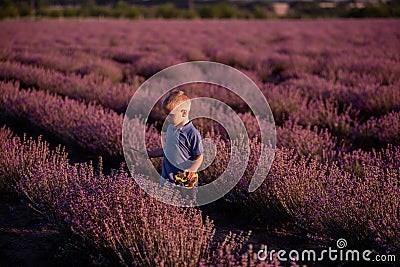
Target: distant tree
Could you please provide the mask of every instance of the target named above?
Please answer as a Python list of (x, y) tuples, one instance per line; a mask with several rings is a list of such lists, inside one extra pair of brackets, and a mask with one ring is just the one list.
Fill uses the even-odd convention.
[(393, 1), (389, 1), (387, 4), (390, 14), (390, 16), (395, 17), (400, 17), (400, 0), (391, 0)]
[(290, 9), (297, 15), (300, 17), (316, 17), (321, 15), (323, 11), (321, 7), (319, 6), (319, 2), (313, 1), (307, 2), (298, 1), (294, 2), (291, 2), (289, 5)]
[(19, 14), (17, 6), (11, 1), (6, 0), (2, 0), (0, 3), (1, 3), (0, 14), (0, 19), (3, 19), (9, 17), (17, 17)]
[(19, 16), (28, 16), (32, 14), (32, 15), (34, 14), (31, 9), (31, 8), (27, 2), (21, 2), (17, 4), (17, 5), (19, 12)]
[(201, 18), (232, 18), (245, 17), (244, 12), (242, 13), (237, 9), (233, 6), (225, 3), (218, 3), (220, 4), (212, 5), (207, 5), (197, 8), (197, 12)]
[(214, 17), (219, 18), (232, 18), (237, 17), (238, 13), (236, 9), (230, 5), (225, 3), (219, 3), (221, 4), (214, 5), (213, 8)]
[(196, 8), (197, 10), (197, 12), (201, 18), (213, 18), (214, 16), (213, 10), (212, 7), (207, 5), (208, 6), (203, 6)]
[(79, 9), (75, 7), (65, 7), (63, 10), (63, 16), (66, 17), (77, 17), (79, 14)]
[(252, 8), (252, 11), (254, 18), (260, 19), (264, 19), (268, 17), (266, 9), (262, 6), (258, 5), (254, 5)]
[(156, 17), (169, 18), (175, 18), (179, 17), (180, 14), (179, 9), (178, 9), (171, 3), (167, 3), (165, 4), (159, 5), (156, 9), (155, 13)]
[(128, 3), (124, 1), (118, 1), (114, 11), (114, 16), (118, 17), (135, 18), (136, 18), (140, 16), (140, 10), (138, 9), (139, 8), (133, 7)]

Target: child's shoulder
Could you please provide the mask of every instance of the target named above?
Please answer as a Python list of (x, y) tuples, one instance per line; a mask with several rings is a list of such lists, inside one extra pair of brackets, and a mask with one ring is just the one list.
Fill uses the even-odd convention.
[(191, 121), (189, 126), (188, 124), (189, 127), (187, 129), (187, 134), (190, 135), (195, 136), (199, 136), (200, 138), (200, 133), (199, 131)]

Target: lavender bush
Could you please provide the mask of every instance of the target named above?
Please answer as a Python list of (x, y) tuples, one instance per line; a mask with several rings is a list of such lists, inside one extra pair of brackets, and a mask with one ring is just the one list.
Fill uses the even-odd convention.
[(354, 131), (353, 137), (356, 141), (363, 142), (371, 142), (371, 145), (378, 145), (390, 143), (396, 145), (400, 145), (400, 112), (391, 112), (379, 118), (373, 117), (357, 127)]
[[(45, 131), (58, 137), (66, 143), (78, 145), (85, 149), (97, 153), (101, 153), (111, 156), (122, 156), (122, 145), (121, 141), (122, 133), (122, 116), (110, 110), (101, 107), (92, 103), (86, 104), (67, 98), (63, 98), (43, 91), (27, 90), (20, 90), (18, 83), (6, 83), (0, 82), (1, 92), (0, 105), (3, 116), (8, 116), (15, 119), (22, 118), (26, 119), (33, 124), (40, 127)], [(154, 127), (149, 126), (148, 131), (150, 133), (155, 131)], [(147, 136), (157, 138), (157, 134)], [(152, 143), (157, 143), (158, 139)], [(151, 139), (149, 145), (151, 146)]]
[[(345, 235), (359, 241), (367, 240), (371, 242), (377, 242), (381, 248), (398, 251), (399, 247), (399, 200), (395, 196), (399, 194), (398, 182), (400, 173), (399, 158), (399, 148), (389, 148), (373, 154), (367, 153), (348, 153), (343, 156), (342, 162), (336, 163), (321, 163), (308, 156), (299, 156), (292, 152), (278, 150), (274, 165), (268, 178), (273, 201), (277, 201), (278, 205), (294, 218), (298, 224), (308, 230), (312, 229), (320, 234), (328, 233), (332, 236), (339, 237)], [(352, 165), (356, 162), (359, 162), (357, 166)]]
[[(62, 226), (67, 226), (86, 241), (98, 247), (104, 247), (113, 251), (123, 265), (146, 266), (198, 266), (211, 266), (211, 264), (237, 266), (252, 266), (257, 261), (251, 249), (244, 254), (240, 255), (242, 244), (249, 238), (250, 232), (246, 235), (229, 233), (220, 243), (213, 239), (215, 230), (212, 222), (207, 217), (203, 225), (202, 213), (192, 208), (181, 208), (160, 203), (143, 192), (129, 175), (122, 168), (107, 175), (103, 174), (101, 165), (96, 172), (91, 164), (84, 163), (71, 165), (64, 150), (58, 147), (56, 151), (51, 151), (47, 143), (30, 139), (22, 142), (7, 129), (3, 127), (0, 132), (5, 148), (1, 150), (2, 155), (11, 157), (14, 162), (4, 162), (5, 167), (17, 166), (25, 166), (17, 169), (14, 183), (17, 189), (27, 197), (35, 207), (55, 220)], [(0, 180), (9, 178), (1, 172)], [(268, 262), (255, 266), (271, 266)], [(275, 261), (274, 266), (280, 262)]]
[(138, 76), (130, 85), (124, 84), (113, 84), (110, 80), (94, 75), (86, 75), (82, 79), (80, 75), (72, 74), (65, 75), (51, 69), (45, 69), (41, 67), (36, 67), (10, 62), (2, 62), (0, 65), (0, 78), (4, 80), (14, 80), (19, 81), (21, 85), (28, 88), (32, 87), (72, 98), (78, 100), (88, 102), (92, 101), (121, 113), (125, 111), (131, 97), (139, 85), (140, 79)]

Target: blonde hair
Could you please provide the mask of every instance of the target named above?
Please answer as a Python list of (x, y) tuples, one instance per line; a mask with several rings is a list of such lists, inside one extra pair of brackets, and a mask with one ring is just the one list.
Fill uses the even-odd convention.
[(177, 90), (173, 90), (168, 94), (164, 100), (163, 99), (162, 106), (163, 108), (168, 110), (171, 111), (180, 104), (184, 102), (189, 101), (190, 99), (183, 91)]

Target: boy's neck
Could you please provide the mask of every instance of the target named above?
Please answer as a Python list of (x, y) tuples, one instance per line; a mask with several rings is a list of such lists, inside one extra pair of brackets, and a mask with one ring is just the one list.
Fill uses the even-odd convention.
[(186, 119), (177, 125), (174, 126), (178, 129), (179, 129), (183, 127), (185, 125), (191, 121), (188, 119)]

